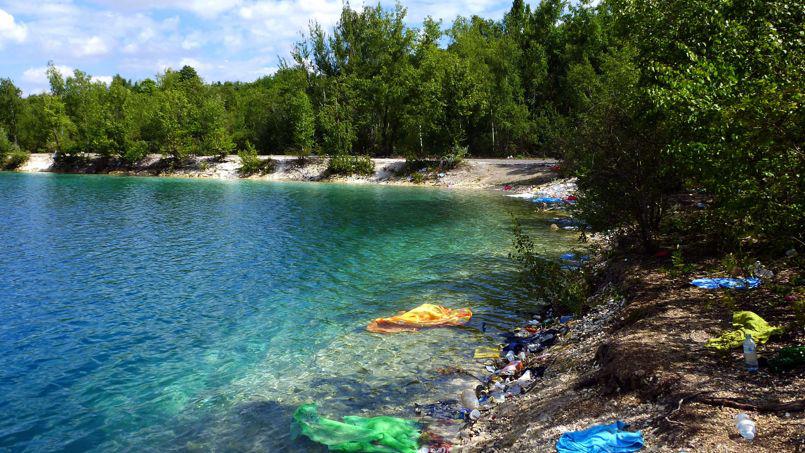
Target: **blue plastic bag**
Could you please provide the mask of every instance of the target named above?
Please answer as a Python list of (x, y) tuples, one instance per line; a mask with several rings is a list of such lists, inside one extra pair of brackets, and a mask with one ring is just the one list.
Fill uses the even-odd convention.
[(747, 289), (756, 288), (761, 282), (760, 278), (752, 277), (746, 278), (701, 278), (692, 280), (691, 285), (701, 288), (708, 289), (726, 288), (731, 289)]
[(598, 453), (611, 452), (615, 453), (634, 452), (640, 450), (644, 444), (641, 431), (629, 432), (624, 430), (628, 425), (620, 420), (608, 425), (596, 425), (585, 430), (573, 432), (564, 433), (557, 442), (556, 448), (559, 453)]

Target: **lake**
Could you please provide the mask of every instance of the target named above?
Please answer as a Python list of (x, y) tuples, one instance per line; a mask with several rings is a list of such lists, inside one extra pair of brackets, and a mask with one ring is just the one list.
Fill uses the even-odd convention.
[[(511, 243), (511, 214), (525, 219), (534, 239), (549, 254), (558, 254), (574, 245), (575, 234), (549, 231), (546, 220), (529, 202), (488, 192), (388, 186), (6, 173), (0, 176), (0, 451), (200, 451), (219, 450), (308, 451), (312, 444), (290, 439), (290, 416), (299, 404), (317, 401), (321, 414), (335, 418), (352, 414), (414, 417), (412, 401), (429, 402), (445, 397), (445, 378), (436, 369), (470, 363), (474, 346), (495, 344), (498, 333), (539, 308), (517, 289), (515, 268), (507, 256)], [(364, 328), (373, 318), (391, 315), (426, 302), (473, 309), (474, 316), (466, 326), (391, 335), (370, 334)]]

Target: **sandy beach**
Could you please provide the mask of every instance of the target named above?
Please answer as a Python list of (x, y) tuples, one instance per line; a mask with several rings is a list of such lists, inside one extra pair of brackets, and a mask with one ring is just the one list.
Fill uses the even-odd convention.
[[(273, 159), (276, 163), (276, 171), (267, 174), (244, 177), (249, 179), (277, 181), (306, 181), (411, 185), (424, 185), (442, 187), (471, 188), (502, 188), (509, 185), (513, 193), (526, 190), (531, 186), (539, 185), (555, 178), (557, 174), (551, 169), (559, 162), (554, 159), (465, 159), (455, 168), (441, 173), (423, 164), (421, 168), (404, 173), (405, 158), (374, 158), (375, 170), (372, 176), (332, 176), (327, 174), (327, 157), (310, 157), (302, 163), (292, 155), (259, 156), (263, 159)], [(243, 178), (239, 172), (241, 166), (239, 156), (228, 156), (222, 159), (212, 156), (190, 157), (182, 166), (172, 166), (159, 155), (151, 155), (134, 166), (124, 166), (117, 162), (104, 160), (89, 154), (87, 161), (81, 165), (68, 168), (56, 168), (52, 154), (36, 153), (18, 171), (27, 172), (98, 173), (140, 176), (158, 176), (229, 179)], [(411, 174), (417, 172), (422, 174), (421, 182), (415, 183)]]

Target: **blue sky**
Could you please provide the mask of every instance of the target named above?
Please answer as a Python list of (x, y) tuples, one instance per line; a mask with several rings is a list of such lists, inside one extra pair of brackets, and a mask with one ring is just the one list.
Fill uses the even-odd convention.
[[(72, 72), (73, 68), (84, 70), (100, 80), (107, 81), (116, 73), (135, 79), (151, 77), (169, 67), (178, 68), (186, 64), (194, 66), (206, 81), (231, 80), (250, 81), (276, 70), (280, 57), (288, 57), (293, 44), (307, 28), (310, 21), (315, 20), (327, 27), (334, 25), (340, 13), (342, 1), (322, 0), (0, 0), (0, 77), (10, 77), (27, 95), (47, 89), (45, 70), (47, 62), (52, 60), (63, 72)], [(408, 8), (408, 23), (417, 26), (426, 15), (443, 19), (447, 25), (457, 16), (480, 15), (499, 19), (510, 6), (510, 0), (410, 0), (401, 2)], [(352, 8), (362, 6), (358, 1), (351, 1)], [(382, 1), (391, 6), (393, 2)]]

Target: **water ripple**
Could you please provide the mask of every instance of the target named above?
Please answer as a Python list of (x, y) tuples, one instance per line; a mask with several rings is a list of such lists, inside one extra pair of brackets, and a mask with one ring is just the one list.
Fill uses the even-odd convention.
[[(316, 184), (289, 184), (0, 173), (0, 450), (45, 451), (312, 450), (313, 444), (292, 442), (287, 434), (291, 414), (299, 403), (318, 400), (324, 413), (337, 417), (353, 413), (413, 416), (410, 402), (436, 398), (462, 384), (436, 374), (435, 368), (466, 363), (475, 345), (494, 342), (496, 333), (536, 307), (513, 286), (514, 273), (506, 254), (510, 244), (509, 213), (533, 216), (531, 204), (480, 192)], [(366, 333), (367, 321), (426, 302), (471, 307), (476, 315), (465, 327), (389, 336)], [(534, 238), (555, 254), (571, 245), (572, 235), (535, 229)]]

